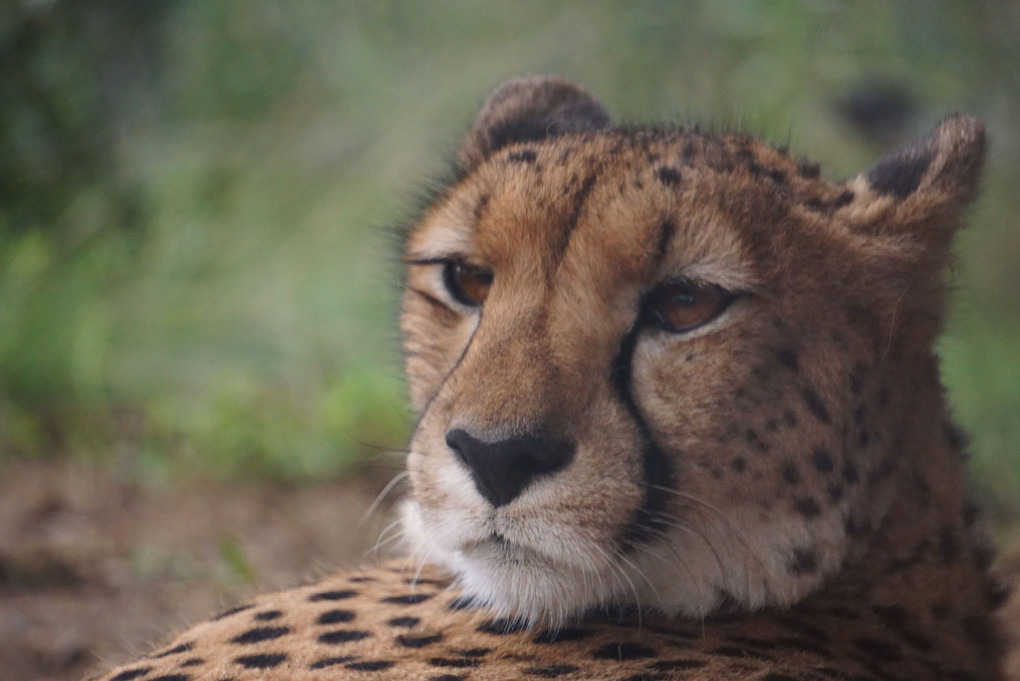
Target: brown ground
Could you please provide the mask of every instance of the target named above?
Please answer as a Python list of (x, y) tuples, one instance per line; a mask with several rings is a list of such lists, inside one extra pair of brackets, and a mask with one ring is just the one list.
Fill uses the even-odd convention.
[[(363, 525), (360, 520), (385, 481), (385, 475), (368, 475), (354, 481), (292, 487), (261, 483), (199, 484), (160, 489), (118, 480), (109, 473), (73, 466), (5, 461), (0, 470), (0, 679), (67, 681), (143, 654), (169, 632), (239, 601), (254, 592), (280, 588), (318, 576), (336, 567), (369, 560), (371, 548), (390, 514), (388, 509), (373, 513)], [(1020, 596), (1017, 592), (1004, 610), (1005, 621), (1020, 632)], [(1020, 575), (1020, 552), (1012, 552), (1002, 565), (1011, 574)], [(1020, 651), (1011, 657), (1008, 679), (1020, 681)]]

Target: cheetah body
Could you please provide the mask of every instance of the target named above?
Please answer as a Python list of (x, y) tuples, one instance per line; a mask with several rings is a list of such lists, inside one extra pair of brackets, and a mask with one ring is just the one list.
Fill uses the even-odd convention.
[(552, 78), (526, 78), (506, 83), (489, 97), (462, 146), (455, 180), (440, 193), (406, 236), (407, 273), (401, 319), (411, 400), (419, 416), (407, 459), (411, 489), (401, 513), (412, 556), (404, 562), (335, 576), (315, 585), (274, 594), (187, 631), (161, 652), (103, 676), (112, 681), (271, 678), (520, 679), (996, 679), (999, 647), (989, 616), (1002, 595), (987, 574), (989, 560), (965, 494), (960, 438), (947, 416), (932, 347), (944, 310), (944, 275), (958, 218), (975, 190), (983, 154), (983, 130), (973, 118), (949, 117), (924, 140), (886, 158), (853, 180), (833, 185), (816, 168), (745, 135), (714, 135), (679, 129), (612, 130), (602, 106), (574, 84)]

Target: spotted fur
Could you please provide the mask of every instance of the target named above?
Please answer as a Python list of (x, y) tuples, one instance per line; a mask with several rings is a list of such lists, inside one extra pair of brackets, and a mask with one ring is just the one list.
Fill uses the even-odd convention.
[[(401, 315), (410, 397), (419, 416), (407, 459), (412, 487), (402, 511), (411, 559), (265, 597), (185, 632), (162, 651), (106, 675), (107, 681), (233, 678), (543, 679), (982, 680), (998, 678), (999, 645), (989, 615), (1003, 596), (987, 573), (989, 559), (964, 489), (961, 437), (948, 418), (932, 345), (944, 314), (944, 277), (953, 233), (977, 183), (985, 146), (981, 124), (965, 116), (949, 116), (925, 139), (879, 161), (871, 170), (838, 185), (822, 179), (818, 167), (744, 135), (716, 135), (678, 128), (614, 129), (601, 105), (577, 85), (553, 78), (524, 78), (500, 86), (484, 105), (458, 156), (457, 178), (426, 210), (405, 239), (406, 284)], [(696, 325), (666, 323), (660, 305), (693, 305)]]

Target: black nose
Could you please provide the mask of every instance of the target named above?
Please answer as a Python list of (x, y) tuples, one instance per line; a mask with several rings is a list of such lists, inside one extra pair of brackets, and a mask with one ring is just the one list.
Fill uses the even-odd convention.
[(477, 439), (461, 429), (447, 431), (446, 443), (469, 468), (479, 493), (496, 508), (508, 503), (518, 496), (530, 482), (540, 476), (552, 473), (566, 466), (573, 457), (575, 446), (572, 440), (527, 435), (514, 437), (494, 442), (487, 442)]

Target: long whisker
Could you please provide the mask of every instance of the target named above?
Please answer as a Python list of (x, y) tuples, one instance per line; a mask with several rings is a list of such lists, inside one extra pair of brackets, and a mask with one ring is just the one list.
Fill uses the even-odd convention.
[(393, 477), (376, 497), (363, 514), (359, 522), (359, 527), (364, 525), (370, 516), (374, 513), (385, 498), (399, 483), (409, 476), (409, 472), (404, 470)]

